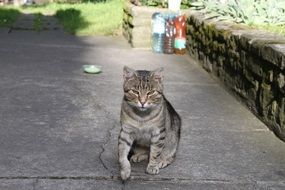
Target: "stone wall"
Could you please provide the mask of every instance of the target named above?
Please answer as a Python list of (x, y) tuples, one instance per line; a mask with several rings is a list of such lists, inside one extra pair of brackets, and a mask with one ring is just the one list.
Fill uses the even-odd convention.
[(123, 25), (123, 33), (124, 37), (128, 40), (132, 47), (137, 48), (143, 48), (150, 49), (151, 47), (151, 18), (153, 13), (158, 12), (165, 12), (168, 10), (166, 9), (157, 8), (149, 7), (142, 7), (132, 4), (128, 1), (126, 1), (124, 6)]
[(187, 48), (191, 56), (195, 58), (202, 66), (206, 70), (221, 81), (225, 86), (236, 94), (248, 107), (254, 113), (271, 128), (278, 137), (285, 141), (285, 83), (284, 79), (285, 73), (285, 38), (274, 34), (258, 30), (248, 29), (248, 27), (206, 19), (205, 15), (199, 12), (192, 12), (187, 21)]

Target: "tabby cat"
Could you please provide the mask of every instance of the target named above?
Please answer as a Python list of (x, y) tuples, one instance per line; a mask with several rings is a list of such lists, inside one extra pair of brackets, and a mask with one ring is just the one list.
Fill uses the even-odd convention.
[[(177, 150), (180, 137), (181, 121), (180, 117), (168, 101), (163, 94), (163, 76), (162, 74), (163, 68), (160, 68), (154, 71), (138, 70), (136, 71), (125, 66), (123, 74), (124, 80), (124, 86), (123, 84), (124, 94), (121, 110), (121, 130), (119, 135), (118, 146), (120, 172), (122, 180), (126, 180), (130, 177), (131, 167), (128, 157), (133, 162), (139, 162), (148, 159), (149, 161), (146, 170), (147, 174), (158, 174), (160, 168), (163, 168), (173, 162)], [(130, 156), (130, 151), (134, 154)]]

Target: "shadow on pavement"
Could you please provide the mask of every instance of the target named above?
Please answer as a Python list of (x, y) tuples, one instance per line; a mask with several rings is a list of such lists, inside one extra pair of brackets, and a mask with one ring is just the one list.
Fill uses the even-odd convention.
[(75, 9), (73, 8), (69, 8), (71, 9), (59, 10), (57, 11), (55, 15), (60, 20), (67, 32), (71, 33), (72, 34), (76, 34), (79, 29), (83, 29), (89, 26), (89, 24), (84, 18), (81, 14), (80, 10)]
[[(89, 23), (85, 20), (81, 13), (81, 11), (74, 8), (64, 9), (59, 10), (54, 13), (45, 15), (41, 13), (37, 12), (33, 13), (28, 12), (29, 9), (23, 13), (16, 9), (12, 8), (0, 8), (0, 27), (11, 28), (15, 30), (33, 30), (39, 32), (43, 30), (56, 30), (63, 29), (67, 32), (71, 34), (76, 34), (78, 31), (88, 27)], [(39, 8), (44, 7), (47, 5), (37, 5), (32, 7)], [(26, 7), (23, 7), (24, 12)]]

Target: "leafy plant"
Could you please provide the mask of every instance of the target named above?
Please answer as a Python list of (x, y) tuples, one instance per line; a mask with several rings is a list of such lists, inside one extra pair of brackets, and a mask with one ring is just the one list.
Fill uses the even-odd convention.
[(139, 3), (140, 1), (141, 5), (145, 6), (149, 6), (158, 7), (167, 8), (167, 0), (140, 0)]
[[(168, 0), (139, 0), (140, 4), (143, 6), (159, 7), (163, 8), (167, 8), (168, 6)], [(191, 4), (192, 0), (181, 0), (181, 9), (186, 9), (190, 7), (190, 2)]]
[(199, 0), (191, 3), (190, 4), (191, 9), (201, 10), (208, 14), (208, 18), (214, 17), (220, 20), (231, 20), (238, 23), (245, 23), (249, 25), (258, 24), (264, 24), (285, 25), (285, 0), (227, 0), (222, 3), (221, 4), (221, 0)]

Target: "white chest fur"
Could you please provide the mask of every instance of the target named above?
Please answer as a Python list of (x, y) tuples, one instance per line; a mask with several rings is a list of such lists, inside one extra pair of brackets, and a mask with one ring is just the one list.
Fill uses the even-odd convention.
[(136, 131), (135, 136), (135, 141), (139, 144), (146, 146), (149, 146), (150, 144), (151, 137), (152, 131), (152, 129), (150, 128), (143, 128), (145, 129), (140, 129)]

